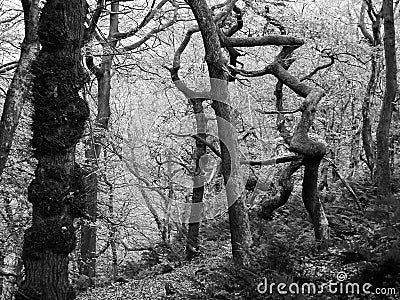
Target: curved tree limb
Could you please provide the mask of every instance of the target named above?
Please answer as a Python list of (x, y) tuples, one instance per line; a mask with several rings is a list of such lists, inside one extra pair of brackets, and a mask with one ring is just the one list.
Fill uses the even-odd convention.
[(267, 46), (273, 46), (271, 45), (280, 46), (300, 46), (304, 44), (304, 40), (300, 38), (293, 37), (282, 35), (272, 35), (257, 37), (243, 37), (236, 38), (232, 37), (228, 37), (222, 34), (220, 34), (221, 41), (221, 45), (227, 47), (244, 47)]

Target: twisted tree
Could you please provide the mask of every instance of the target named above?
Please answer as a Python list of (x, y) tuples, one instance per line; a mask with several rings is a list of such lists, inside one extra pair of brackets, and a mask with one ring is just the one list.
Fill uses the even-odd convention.
[[(274, 76), (279, 80), (276, 91), (277, 99), (277, 109), (279, 114), (284, 113), (282, 105), (282, 86), (286, 85), (298, 95), (305, 99), (297, 111), (301, 112), (302, 116), (293, 134), (288, 131), (282, 124), (282, 119), (278, 117), (278, 127), (284, 139), (289, 145), (289, 150), (296, 153), (300, 157), (284, 161), (293, 161), (287, 170), (283, 172), (280, 180), (281, 192), (273, 201), (274, 205), (267, 207), (264, 212), (273, 210), (286, 202), (289, 197), (293, 187), (290, 176), (303, 165), (305, 170), (303, 181), (303, 201), (314, 225), (316, 240), (324, 246), (329, 238), (328, 229), (328, 222), (318, 195), (317, 186), (319, 165), (326, 152), (326, 143), (318, 136), (309, 134), (317, 109), (317, 105), (324, 95), (324, 91), (320, 88), (313, 87), (303, 82), (306, 78), (310, 77), (324, 67), (332, 65), (332, 61), (325, 66), (317, 68), (302, 80), (298, 79), (287, 71), (293, 61), (292, 52), (305, 43), (302, 39), (285, 35), (283, 26), (278, 26), (281, 31), (281, 35), (268, 35), (256, 37), (234, 37), (235, 29), (223, 31), (221, 27), (225, 16), (233, 11), (236, 1), (228, 2), (223, 12), (213, 17), (211, 11), (205, 2), (200, 0), (193, 0), (188, 2), (197, 20), (198, 28), (189, 30), (181, 46), (177, 49), (178, 54), (184, 50), (193, 33), (199, 30), (202, 34), (211, 85), (210, 92), (202, 92), (190, 90), (176, 75), (179, 68), (179, 56), (175, 55), (174, 66), (171, 73), (176, 86), (190, 99), (206, 98), (212, 100), (212, 106), (218, 119), (218, 133), (221, 143), (222, 172), (224, 176), (228, 200), (231, 229), (232, 248), (234, 261), (241, 263), (246, 261), (246, 254), (251, 240), (247, 226), (247, 213), (243, 206), (244, 200), (237, 174), (241, 163), (238, 158), (235, 134), (235, 128), (230, 125), (231, 115), (230, 101), (227, 86), (228, 78), (232, 81), (238, 76), (255, 77), (270, 74)], [(251, 71), (236, 67), (236, 61), (239, 56), (237, 48), (244, 47), (258, 47), (261, 46), (282, 46), (282, 49), (273, 62), (267, 65), (263, 69)], [(224, 56), (222, 48), (226, 48), (230, 55), (229, 60)], [(238, 14), (238, 8), (234, 13)]]

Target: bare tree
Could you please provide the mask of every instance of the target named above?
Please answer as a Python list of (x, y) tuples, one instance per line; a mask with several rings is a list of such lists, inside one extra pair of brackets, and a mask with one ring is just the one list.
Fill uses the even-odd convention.
[[(96, 25), (101, 14), (106, 7), (105, 0), (98, 0), (92, 19), (88, 27), (88, 31), (91, 38), (95, 37), (101, 44), (103, 48), (101, 58), (101, 62), (99, 66), (96, 65), (93, 57), (90, 52), (86, 59), (86, 63), (91, 72), (95, 75), (97, 82), (97, 114), (94, 125), (92, 127), (92, 135), (89, 141), (86, 156), (89, 162), (92, 166), (92, 170), (87, 180), (88, 194), (87, 193), (88, 213), (94, 221), (97, 214), (98, 190), (99, 178), (98, 174), (100, 169), (99, 163), (104, 140), (109, 127), (109, 122), (111, 114), (110, 102), (112, 83), (112, 70), (115, 68), (114, 61), (115, 56), (122, 53), (127, 54), (128, 52), (139, 48), (159, 33), (171, 26), (176, 22), (178, 6), (175, 2), (171, 2), (173, 12), (171, 18), (164, 22), (162, 17), (168, 17), (167, 13), (157, 15), (162, 9), (169, 10), (169, 1), (163, 0), (156, 5), (155, 0), (147, 11), (143, 8), (145, 15), (140, 23), (126, 31), (123, 32), (119, 30), (121, 16), (126, 13), (129, 7), (125, 6), (123, 11), (120, 10), (120, 1), (113, 1), (110, 5), (110, 13), (107, 37), (103, 37), (103, 33), (96, 29)], [(82, 227), (81, 242), (81, 256), (82, 260), (81, 273), (90, 277), (95, 277), (96, 271), (96, 227), (91, 224), (86, 224)], [(154, 20), (159, 21), (159, 24), (153, 27), (138, 40), (127, 45), (123, 46), (118, 46), (121, 41), (134, 37), (139, 33), (141, 33), (151, 25)]]

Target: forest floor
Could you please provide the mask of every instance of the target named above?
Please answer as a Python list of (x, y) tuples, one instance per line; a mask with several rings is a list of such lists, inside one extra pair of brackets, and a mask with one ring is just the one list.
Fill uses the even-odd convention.
[[(138, 272), (130, 278), (123, 283), (110, 283), (101, 287), (93, 288), (79, 295), (78, 300), (117, 299), (220, 299), (224, 300), (245, 299), (400, 299), (400, 219), (392, 204), (376, 206), (376, 190), (369, 183), (354, 182), (350, 184), (358, 196), (365, 211), (361, 213), (345, 188), (339, 184), (320, 194), (330, 223), (332, 241), (329, 248), (323, 251), (316, 249), (312, 227), (301, 200), (301, 193), (297, 191), (288, 203), (276, 211), (271, 221), (252, 221), (254, 241), (250, 266), (238, 270), (230, 263), (231, 251), (229, 237), (229, 227), (227, 221), (221, 218), (203, 225), (201, 255), (190, 262), (174, 259), (162, 259), (159, 263)], [(285, 285), (285, 291), (290, 285), (295, 294), (278, 294), (276, 286), (280, 283)], [(184, 251), (181, 245), (172, 250), (177, 253)], [(313, 285), (317, 288), (315, 294), (310, 286)], [(396, 194), (396, 201), (400, 201), (400, 194)], [(370, 294), (362, 293), (364, 287)], [(298, 285), (300, 292), (295, 291)]]

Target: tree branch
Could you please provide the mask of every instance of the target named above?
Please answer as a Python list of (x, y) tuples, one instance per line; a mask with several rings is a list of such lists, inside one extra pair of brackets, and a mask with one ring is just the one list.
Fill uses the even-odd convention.
[(175, 51), (172, 68), (164, 67), (170, 71), (172, 81), (178, 89), (180, 91), (189, 99), (209, 99), (210, 97), (209, 92), (201, 92), (195, 91), (191, 89), (180, 79), (179, 74), (181, 56), (185, 50), (187, 46), (190, 41), (193, 34), (199, 31), (198, 26), (197, 26), (188, 30), (182, 42), (176, 51)]
[(268, 114), (266, 115), (275, 114), (292, 114), (298, 112), (302, 111), (301, 110), (299, 107), (298, 109), (286, 111), (282, 110), (283, 111), (267, 111), (259, 109), (254, 109), (254, 111), (262, 114)]
[(374, 39), (370, 32), (367, 30), (365, 22), (365, 14), (367, 7), (367, 5), (365, 1), (364, 0), (361, 6), (359, 21), (358, 26), (360, 28), (361, 32), (371, 46), (374, 44)]
[(199, 136), (196, 134), (191, 135), (189, 134), (184, 134), (170, 133), (174, 135), (174, 136), (181, 137), (191, 137), (201, 142), (207, 146), (211, 151), (219, 157), (222, 158), (222, 156), (219, 150), (215, 148), (212, 144), (203, 139)]
[(280, 157), (267, 160), (262, 160), (264, 161), (258, 160), (241, 160), (241, 162), (239, 162), (243, 165), (258, 166), (265, 166), (274, 165), (282, 163), (290, 162), (295, 161), (302, 160), (303, 158), (304, 157), (300, 156), (295, 155), (297, 156), (292, 156)]
[(0, 74), (2, 74), (14, 69), (18, 66), (18, 61), (12, 61), (14, 62), (10, 62), (0, 66)]
[(179, 6), (175, 0), (172, 0), (173, 6), (174, 4), (174, 9), (173, 18), (169, 21), (163, 25), (156, 27), (152, 29), (138, 41), (130, 45), (123, 47), (124, 52), (125, 51), (130, 51), (135, 49), (139, 47), (156, 34), (162, 31), (163, 31), (174, 24), (177, 20), (177, 18)]
[(133, 36), (143, 28), (152, 20), (156, 13), (160, 11), (161, 9), (165, 4), (171, 2), (168, 0), (163, 0), (153, 9), (156, 0), (153, 0), (150, 10), (139, 25), (134, 28), (133, 28), (126, 32), (118, 32), (113, 35), (113, 38), (119, 40), (128, 38)]
[(293, 37), (282, 35), (273, 35), (257, 37), (235, 38), (231, 37), (227, 37), (223, 34), (220, 34), (221, 44), (226, 47), (244, 47), (267, 46), (273, 46), (271, 45), (280, 46), (300, 46), (304, 44), (304, 40), (300, 38)]
[(324, 158), (324, 160), (328, 162), (332, 167), (334, 171), (346, 188), (350, 193), (353, 199), (360, 211), (362, 211), (364, 214), (364, 210), (360, 203), (358, 198), (354, 191), (351, 187), (339, 172), (337, 167), (334, 162), (330, 159), (328, 158)]
[(105, 6), (104, 0), (97, 0), (96, 8), (91, 19), (88, 27), (86, 31), (86, 35), (90, 40), (90, 36), (94, 33), (96, 28), (102, 12)]
[(302, 77), (300, 80), (301, 81), (307, 80), (310, 79), (318, 72), (333, 65), (335, 61), (335, 57), (332, 55), (329, 56), (330, 61), (327, 63), (317, 67), (307, 75)]

